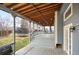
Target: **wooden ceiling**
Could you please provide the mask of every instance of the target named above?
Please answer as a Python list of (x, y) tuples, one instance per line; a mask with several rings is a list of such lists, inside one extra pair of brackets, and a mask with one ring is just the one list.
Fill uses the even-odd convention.
[(60, 8), (62, 4), (60, 3), (4, 3), (3, 5), (7, 6), (6, 7), (11, 9), (19, 14), (25, 16), (23, 17), (28, 17), (29, 18), (33, 21), (38, 23), (39, 24), (40, 24), (44, 26), (50, 26), (54, 24), (54, 21), (55, 11), (60, 9)]

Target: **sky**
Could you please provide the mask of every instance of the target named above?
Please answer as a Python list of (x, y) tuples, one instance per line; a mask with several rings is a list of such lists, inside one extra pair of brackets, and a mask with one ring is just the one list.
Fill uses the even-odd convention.
[[(9, 27), (13, 27), (13, 20), (14, 22), (13, 17), (10, 13), (8, 13), (2, 10), (0, 10), (0, 23), (4, 23), (4, 26), (8, 25)], [(21, 18), (20, 17), (16, 17), (17, 21), (16, 19), (16, 26), (19, 27), (20, 27), (21, 23)]]
[(4, 11), (0, 10), (0, 21), (1, 23), (5, 22), (4, 25), (14, 26), (13, 25), (13, 18), (11, 14)]

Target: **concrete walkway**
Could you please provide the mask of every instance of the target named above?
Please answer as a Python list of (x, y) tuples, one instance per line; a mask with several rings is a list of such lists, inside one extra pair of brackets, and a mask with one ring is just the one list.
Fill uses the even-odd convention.
[(38, 34), (40, 35), (36, 35), (33, 39), (33, 40), (28, 46), (23, 48), (15, 53), (17, 54), (15, 55), (65, 55), (66, 53), (60, 48), (55, 48), (55, 45), (54, 34)]

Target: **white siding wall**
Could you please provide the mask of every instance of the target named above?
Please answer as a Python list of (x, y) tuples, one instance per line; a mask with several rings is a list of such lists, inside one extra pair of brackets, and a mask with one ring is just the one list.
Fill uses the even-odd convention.
[[(77, 29), (72, 32), (72, 38), (71, 36), (72, 42), (72, 47), (71, 45), (72, 51), (71, 50), (72, 54), (78, 54), (79, 56), (79, 26), (78, 26), (75, 28)], [(72, 26), (75, 26), (79, 24), (79, 4), (73, 4), (73, 15), (69, 18), (68, 19), (65, 23), (65, 26), (71, 23), (74, 25)]]

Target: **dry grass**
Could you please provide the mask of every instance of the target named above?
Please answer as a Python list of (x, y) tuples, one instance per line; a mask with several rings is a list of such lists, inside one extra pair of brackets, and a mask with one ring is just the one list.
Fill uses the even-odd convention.
[[(29, 37), (16, 37), (16, 51), (22, 48), (28, 44), (29, 42)], [(12, 43), (13, 41), (13, 36), (6, 36), (8, 37), (0, 38), (0, 46), (1, 46)]]

